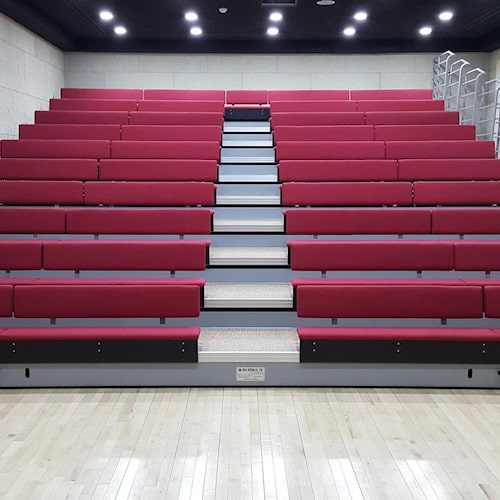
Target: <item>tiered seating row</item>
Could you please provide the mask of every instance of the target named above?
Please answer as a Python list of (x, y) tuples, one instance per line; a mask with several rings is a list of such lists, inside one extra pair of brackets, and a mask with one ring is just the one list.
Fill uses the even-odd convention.
[(210, 234), (213, 226), (213, 211), (208, 209), (185, 208), (181, 209), (124, 209), (84, 208), (66, 209), (57, 207), (44, 208), (4, 207), (0, 211), (0, 233), (9, 234), (143, 234), (160, 235), (173, 234), (177, 235), (194, 234)]
[(208, 249), (211, 242), (204, 240), (175, 241), (169, 240), (60, 240), (35, 240), (0, 240), (0, 268), (7, 271), (18, 270), (72, 270), (76, 271), (93, 270), (137, 270), (146, 271), (150, 270), (175, 272), (180, 270), (187, 271), (205, 270), (208, 262)]
[(452, 241), (440, 240), (436, 241), (370, 240), (295, 240), (287, 242), (289, 253), (289, 264), (293, 271), (322, 271), (368, 270), (413, 271), (435, 270), (444, 271), (483, 271), (488, 272), (500, 270), (500, 240), (464, 240)]

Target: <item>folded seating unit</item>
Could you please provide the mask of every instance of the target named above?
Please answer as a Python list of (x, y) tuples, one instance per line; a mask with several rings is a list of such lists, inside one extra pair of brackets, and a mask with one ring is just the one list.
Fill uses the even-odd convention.
[(155, 112), (140, 111), (136, 112), (131, 112), (129, 122), (130, 125), (215, 125), (222, 126), (223, 118), (223, 114), (216, 112)]
[(224, 110), (224, 102), (220, 100), (143, 100), (138, 102), (138, 111), (155, 112), (213, 112), (222, 114)]
[(454, 265), (456, 270), (461, 271), (484, 271), (488, 272), (500, 270), (500, 240), (462, 240), (454, 243)]
[(386, 99), (379, 99), (375, 100), (359, 100), (356, 102), (357, 106), (357, 111), (438, 111), (444, 111), (444, 101), (435, 99), (396, 99), (392, 100)]
[(4, 180), (0, 182), (0, 204), (7, 205), (83, 205), (84, 183), (80, 181), (56, 180)]
[(459, 113), (454, 111), (372, 111), (367, 111), (363, 113), (366, 125), (413, 125), (436, 124), (459, 124)]
[(267, 105), (269, 101), (268, 96), (268, 90), (226, 90), (226, 105)]
[(7, 328), (0, 332), (0, 363), (134, 363), (192, 363), (198, 361), (198, 341), (200, 330), (198, 326), (178, 327), (131, 327), (55, 327)]
[(374, 136), (377, 141), (415, 141), (452, 140), (476, 140), (476, 135), (475, 126), (471, 125), (440, 124), (438, 125), (378, 125), (374, 126)]
[(90, 140), (95, 139), (116, 140), (120, 140), (121, 136), (120, 124), (37, 124), (33, 125), (19, 125), (19, 139), (83, 139)]
[(98, 176), (98, 163), (97, 159), (69, 158), (0, 158), (0, 179), (13, 180), (97, 180)]
[(385, 206), (397, 205), (402, 206), (412, 206), (412, 184), (408, 182), (286, 182), (281, 185), (281, 197), (282, 205), (289, 206), (374, 206), (378, 205)]
[(62, 208), (56, 207), (46, 208), (48, 207), (0, 207), (0, 233), (7, 234), (64, 234), (66, 230), (66, 210)]
[(77, 140), (53, 139), (49, 140), (35, 139), (24, 139), (20, 140), (1, 140), (1, 156), (4, 158), (90, 158), (97, 159), (110, 157), (110, 140)]
[(381, 328), (373, 327), (299, 327), (297, 331), (300, 341), (300, 361), (306, 363), (430, 363), (496, 364), (500, 362), (500, 330), (484, 328), (438, 328), (392, 327)]
[(414, 202), (415, 206), (430, 205), (496, 205), (500, 203), (500, 181), (425, 181), (425, 182), (413, 182), (414, 194)]
[[(105, 159), (100, 161), (99, 166), (99, 179), (104, 181), (109, 180), (118, 181), (122, 180), (133, 181), (216, 181), (218, 177), (218, 164), (216, 160), (185, 159)], [(2, 170), (2, 165), (0, 160), (0, 173)]]
[(116, 124), (121, 125), (129, 123), (129, 111), (95, 111), (73, 110), (54, 110), (52, 111), (35, 111), (35, 124)]
[(216, 141), (220, 143), (222, 134), (222, 130), (220, 126), (216, 125), (132, 125), (129, 126), (125, 125), (122, 127), (121, 136), (121, 140), (174, 141), (193, 141), (197, 140), (204, 141)]
[(273, 127), (280, 126), (286, 126), (333, 125), (365, 125), (365, 114), (361, 112), (273, 112), (272, 115), (271, 120)]
[(142, 158), (146, 159), (149, 158), (186, 159), (211, 159), (218, 160), (220, 155), (220, 144), (216, 141), (132, 141), (112, 141), (111, 148), (111, 158), (121, 158), (125, 159)]
[(65, 98), (63, 99), (50, 99), (49, 104), (49, 110), (75, 110), (98, 111), (137, 111), (138, 101), (137, 99), (103, 99), (81, 98)]
[(61, 98), (68, 99), (133, 99), (137, 100), (143, 98), (143, 89), (130, 89), (94, 88), (67, 88), (62, 88), (60, 93)]
[(42, 269), (42, 252), (43, 246), (42, 241), (37, 239), (27, 240), (2, 240), (0, 242), (0, 269), (7, 271), (18, 270), (38, 270)]
[(145, 89), (143, 96), (144, 100), (208, 100), (225, 101), (225, 91), (223, 90), (186, 89)]
[(500, 159), (488, 158), (484, 158), (448, 159), (444, 158), (442, 159), (402, 159), (398, 160), (398, 178), (401, 180), (451, 180), (455, 181), (464, 180), (500, 180)]
[(374, 141), (374, 129), (372, 126), (360, 125), (333, 126), (323, 125), (312, 125), (307, 127), (301, 126), (275, 126), (273, 132), (275, 142), (279, 143), (283, 141)]
[(372, 90), (351, 90), (350, 97), (353, 100), (416, 100), (421, 99), (428, 100), (432, 99), (432, 89), (374, 89)]
[(398, 180), (398, 164), (396, 160), (304, 160), (281, 160), (277, 166), (278, 168), (279, 178), (281, 182), (292, 181), (394, 181)]
[(0, 317), (11, 317), (13, 313), (13, 285), (2, 284), (0, 281)]
[(315, 89), (311, 90), (268, 90), (270, 104), (274, 101), (287, 101), (296, 100), (300, 101), (311, 100), (350, 100), (350, 90), (334, 90), (328, 89), (320, 90)]
[(295, 100), (283, 101), (277, 100), (271, 102), (270, 107), (272, 116), (273, 114), (279, 112), (356, 112), (358, 109), (356, 101), (340, 100)]
[(279, 160), (292, 159), (328, 160), (339, 159), (385, 159), (385, 142), (366, 141), (362, 142), (354, 141), (334, 141), (330, 142), (324, 141), (282, 141), (276, 144), (276, 155)]
[(500, 234), (500, 208), (440, 208), (432, 210), (432, 233), (435, 234)]
[(128, 181), (122, 182), (116, 181), (85, 182), (85, 205), (169, 206), (211, 206), (215, 204), (215, 184), (211, 182), (164, 182), (158, 181), (140, 182)]
[(429, 140), (427, 141), (385, 141), (385, 158), (390, 159), (419, 158), (439, 159), (442, 158), (450, 159), (455, 158), (488, 158), (495, 159), (495, 141), (450, 140)]

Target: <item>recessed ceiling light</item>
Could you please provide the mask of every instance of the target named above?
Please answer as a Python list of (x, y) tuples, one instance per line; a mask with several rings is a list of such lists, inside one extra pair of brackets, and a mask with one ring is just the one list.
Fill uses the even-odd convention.
[(127, 32), (126, 28), (122, 26), (117, 26), (114, 28), (114, 32), (118, 35), (125, 35)]
[(222, 14), (226, 14), (227, 13), (229, 9), (226, 7), (219, 7), (218, 11)]
[(198, 36), (202, 34), (202, 29), (199, 27), (193, 27), (192, 29), (191, 27), (190, 33), (195, 36)]
[(351, 27), (348, 27), (344, 29), (343, 33), (347, 36), (353, 36), (356, 32), (355, 28)]
[(279, 29), (275, 27), (271, 27), (267, 29), (267, 34), (271, 36), (275, 36), (279, 34)]
[(114, 16), (110, 11), (104, 10), (99, 13), (101, 20), (105, 21), (109, 21), (113, 19), (114, 17)]
[(353, 16), (356, 21), (364, 21), (367, 19), (368, 15), (365, 11), (358, 11), (360, 12), (356, 12), (354, 16)]
[(317, 0), (316, 4), (320, 6), (330, 6), (335, 4), (335, 0)]
[(279, 12), (272, 12), (269, 17), (271, 21), (273, 21), (277, 22), (282, 20), (283, 19), (283, 15)]
[(453, 17), (453, 12), (449, 11), (443, 11), (438, 16), (440, 20), (444, 21), (448, 21), (452, 19)]
[(198, 18), (198, 16), (196, 12), (191, 11), (184, 14), (186, 15), (184, 16), (187, 21), (196, 21)]
[(432, 28), (428, 26), (427, 26), (420, 28), (419, 33), (423, 36), (429, 36), (432, 32)]

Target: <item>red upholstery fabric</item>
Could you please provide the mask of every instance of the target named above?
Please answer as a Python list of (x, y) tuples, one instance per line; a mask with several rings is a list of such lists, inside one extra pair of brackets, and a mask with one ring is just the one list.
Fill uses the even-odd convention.
[(146, 158), (193, 159), (219, 159), (220, 146), (218, 142), (214, 141), (117, 141), (113, 141), (111, 149), (111, 158)]
[(270, 106), (272, 115), (277, 112), (357, 112), (357, 104), (355, 101), (341, 100), (297, 100), (283, 101), (275, 100), (277, 101), (272, 101)]
[(365, 121), (364, 113), (352, 112), (273, 112), (271, 119), (273, 126), (283, 126), (326, 125), (364, 125)]
[(182, 285), (195, 286), (200, 290), (206, 285), (206, 280), (202, 278), (122, 278), (124, 277), (114, 278), (107, 277), (101, 278), (78, 278), (70, 277), (68, 278), (38, 278), (29, 280), (18, 279), (18, 283), (15, 279), (6, 279), (14, 286), (24, 285), (39, 286), (129, 286), (133, 285), (148, 286), (158, 286), (165, 287)]
[(427, 286), (417, 285), (400, 286), (396, 285), (390, 286), (381, 285), (369, 286), (319, 286), (301, 286), (297, 288), (297, 313), (299, 317), (348, 318), (481, 318), (483, 314), (483, 296), (481, 287), (467, 286)]
[(398, 178), (398, 165), (396, 160), (305, 160), (281, 160), (278, 167), (280, 181), (284, 182), (289, 181), (396, 181)]
[(211, 234), (213, 211), (205, 209), (83, 209), (67, 210), (66, 216), (67, 234)]
[(139, 112), (130, 112), (130, 125), (215, 125), (222, 126), (223, 114), (216, 112), (153, 112), (139, 111)]
[(477, 270), (490, 271), (500, 270), (500, 240), (482, 240), (484, 241), (473, 240), (469, 241), (465, 240), (461, 240), (454, 243), (455, 263), (455, 270), (473, 271)]
[(215, 204), (215, 185), (210, 182), (158, 182), (154, 181), (146, 182), (127, 182), (102, 181), (85, 183), (85, 205), (116, 205), (125, 206), (129, 205), (148, 206), (196, 206), (201, 205), (210, 206)]
[(446, 278), (352, 278), (321, 278), (293, 278), (291, 281), (292, 287), (295, 289), (302, 286), (360, 286), (367, 286), (371, 287), (380, 286), (444, 286), (448, 287), (457, 286), (476, 286), (482, 288), (486, 285), (483, 279), (472, 280), (468, 279)]
[(60, 110), (55, 110), (53, 111), (35, 111), (35, 124), (127, 124), (129, 120), (129, 111), (84, 111), (76, 110), (72, 111)]
[(198, 287), (193, 285), (178, 285), (164, 286), (131, 284), (127, 285), (70, 285), (60, 286), (56, 285), (16, 286), (14, 290), (14, 315), (19, 318), (99, 318), (104, 317), (117, 318), (150, 317), (154, 318), (177, 317), (199, 317), (200, 305), (200, 292)]
[(495, 147), (493, 141), (471, 141), (467, 140), (461, 141), (449, 140), (443, 141), (436, 140), (432, 141), (386, 141), (386, 158), (391, 159), (414, 158), (495, 158)]
[(300, 340), (374, 340), (429, 341), (451, 341), (466, 342), (475, 341), (500, 342), (500, 332), (486, 328), (439, 328), (399, 327), (300, 327), (296, 329)]
[(144, 99), (161, 100), (216, 100), (224, 102), (225, 96), (225, 90), (184, 89), (144, 89)]
[[(100, 161), (99, 176), (101, 180), (174, 181), (216, 181), (218, 177), (218, 164), (216, 160), (183, 159), (106, 159)], [(1, 160), (0, 162), (0, 172), (1, 170)]]
[(329, 142), (307, 141), (281, 141), (276, 146), (276, 153), (279, 160), (288, 159), (309, 159), (313, 160), (318, 159), (385, 159), (385, 146), (383, 142), (365, 141), (366, 142), (348, 141)]
[(432, 209), (432, 234), (500, 234), (500, 208), (484, 208), (478, 209), (457, 208), (453, 209)]
[(7, 270), (37, 270), (42, 269), (42, 241), (38, 240), (0, 240), (0, 269)]
[(350, 90), (336, 90), (326, 89), (324, 90), (269, 90), (269, 99), (271, 103), (274, 101), (286, 101), (297, 100), (301, 101), (312, 100), (350, 100)]
[(432, 89), (376, 89), (372, 90), (351, 90), (351, 100), (398, 100), (396, 99), (409, 100), (423, 99), (427, 100), (432, 99)]
[(200, 328), (195, 326), (193, 327), (167, 327), (163, 326), (159, 327), (130, 327), (126, 326), (124, 327), (29, 327), (8, 328), (0, 332), (0, 340), (22, 341), (31, 340), (131, 340), (139, 339), (137, 340), (198, 340), (200, 333)]
[(224, 109), (224, 102), (220, 100), (144, 100), (138, 102), (138, 111), (171, 112), (210, 112), (223, 113)]
[(97, 180), (98, 167), (98, 163), (96, 159), (78, 159), (66, 158), (62, 159), (46, 158), (0, 158), (0, 179), (21, 180)]
[(0, 317), (11, 317), (13, 312), (13, 287), (10, 285), (5, 285), (0, 283)]
[(38, 124), (34, 125), (19, 125), (19, 139), (79, 139), (94, 140), (98, 139), (111, 140), (120, 140), (120, 125), (116, 124), (103, 124), (99, 125), (95, 124)]
[(297, 240), (287, 242), (289, 250), (291, 269), (303, 271), (310, 270), (326, 271), (345, 270), (452, 270), (454, 266), (454, 247), (453, 242), (439, 241), (406, 241), (402, 240), (388, 241), (377, 241), (371, 240), (363, 241), (355, 240), (351, 241), (325, 240)]
[(404, 180), (500, 180), (500, 159), (495, 159), (483, 158), (477, 159), (405, 159), (399, 160), (398, 165), (399, 179)]
[(290, 182), (281, 184), (282, 205), (297, 206), (363, 206), (386, 205), (412, 205), (412, 184), (404, 182), (321, 182), (317, 183), (309, 182)]
[(0, 182), (0, 203), (8, 205), (53, 205), (57, 204), (72, 205), (83, 205), (83, 183), (79, 181), (25, 180), (5, 180)]
[(122, 140), (129, 140), (168, 141), (193, 141), (197, 140), (204, 141), (215, 141), (220, 142), (222, 133), (220, 126), (216, 125), (176, 125), (135, 125), (127, 126), (122, 126)]
[(449, 140), (476, 140), (475, 126), (469, 125), (441, 124), (439, 125), (376, 125), (374, 128), (375, 140), (382, 141), (409, 141), (414, 140), (418, 141)]
[(5, 158), (13, 158), (17, 157), (22, 158), (93, 158), (97, 159), (110, 157), (110, 141), (106, 140), (61, 140), (57, 139), (47, 140), (26, 139), (24, 140), (1, 140), (1, 155)]
[(143, 89), (127, 89), (119, 88), (121, 89), (101, 88), (61, 88), (61, 98), (75, 98), (82, 99), (80, 98), (95, 99), (142, 99), (143, 95)]
[(371, 112), (367, 111), (365, 114), (365, 120), (367, 125), (419, 125), (428, 124), (459, 124), (459, 113), (452, 111), (442, 112), (444, 111), (375, 111)]
[(485, 316), (489, 318), (500, 318), (500, 286), (486, 286), (484, 289)]
[(64, 234), (65, 230), (65, 209), (59, 208), (38, 208), (2, 207), (0, 210), (0, 233), (10, 233), (15, 234), (30, 233), (37, 234), (41, 233), (54, 234)]
[[(168, 271), (189, 270), (193, 271), (206, 269), (208, 241), (174, 241), (170, 240), (156, 241), (147, 240), (143, 241), (131, 240), (98, 240), (56, 241), (48, 240), (44, 242), (43, 263), (44, 270), (149, 270)], [(2, 245), (0, 241), (0, 267), (2, 267)]]
[(49, 110), (76, 110), (99, 111), (133, 111), (137, 110), (137, 98), (131, 99), (124, 99), (82, 98), (66, 98), (62, 99), (50, 99), (49, 104)]
[(268, 90), (226, 90), (226, 103), (231, 105), (232, 104), (252, 104), (263, 105), (269, 103), (268, 96)]
[(425, 181), (423, 182), (414, 182), (414, 201), (415, 205), (491, 205), (500, 203), (500, 181)]
[(278, 143), (282, 141), (374, 141), (374, 131), (372, 126), (359, 125), (333, 126), (324, 125), (322, 126), (275, 126), (273, 131), (275, 142)]
[(431, 99), (400, 99), (394, 100), (381, 99), (377, 100), (357, 100), (357, 110), (360, 111), (432, 111), (430, 110), (439, 111), (444, 111), (444, 101)]
[(375, 210), (337, 209), (319, 209), (315, 210), (307, 209), (293, 209), (284, 211), (287, 234), (429, 234), (431, 229), (431, 210), (379, 209)]

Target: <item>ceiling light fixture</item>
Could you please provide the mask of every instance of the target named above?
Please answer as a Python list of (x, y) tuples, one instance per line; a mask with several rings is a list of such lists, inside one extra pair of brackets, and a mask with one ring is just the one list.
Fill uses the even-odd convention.
[(330, 6), (335, 4), (335, 0), (317, 0), (316, 4), (320, 6)]
[(191, 27), (190, 33), (195, 36), (198, 36), (202, 34), (203, 32), (201, 28), (199, 27), (193, 27), (192, 29)]
[(365, 11), (358, 11), (360, 12), (356, 12), (354, 16), (353, 16), (356, 21), (364, 21), (367, 19), (368, 15)]
[(279, 29), (275, 27), (271, 27), (267, 29), (267, 34), (271, 36), (275, 36), (279, 34)]
[(280, 21), (283, 19), (283, 15), (279, 12), (272, 12), (269, 17), (271, 21), (279, 22)]
[(114, 32), (118, 35), (125, 35), (127, 33), (127, 29), (125, 27), (121, 26), (117, 26), (114, 28)]
[(226, 7), (219, 7), (218, 11), (222, 14), (226, 14), (227, 13), (229, 9)]
[(419, 31), (420, 35), (425, 36), (429, 36), (432, 32), (432, 28), (428, 26), (424, 26), (426, 27), (422, 27)]
[(114, 16), (110, 11), (104, 10), (99, 13), (99, 17), (104, 21), (109, 21), (113, 19), (114, 17)]
[(453, 12), (449, 11), (443, 11), (438, 16), (441, 21), (450, 21), (453, 17)]
[(190, 11), (188, 12), (186, 12), (184, 18), (188, 21), (196, 21), (198, 18), (198, 16), (196, 12)]
[(343, 33), (347, 36), (351, 36), (355, 35), (356, 31), (355, 28), (351, 27), (348, 27), (344, 29)]

